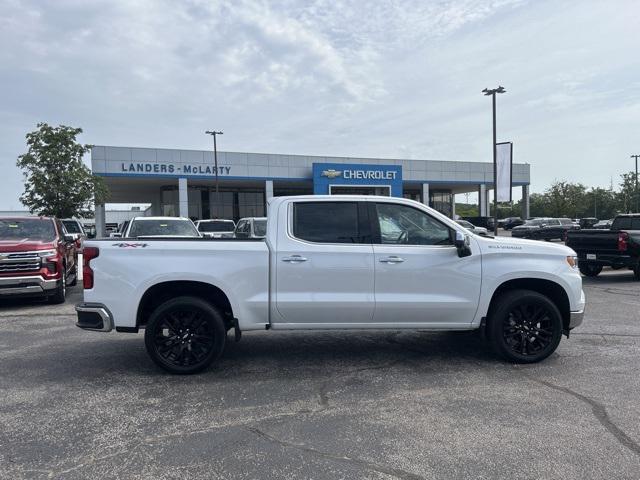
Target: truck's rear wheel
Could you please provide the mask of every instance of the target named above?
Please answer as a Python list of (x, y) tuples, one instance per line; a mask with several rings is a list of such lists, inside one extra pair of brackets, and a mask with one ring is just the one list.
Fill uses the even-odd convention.
[(516, 363), (534, 363), (545, 359), (555, 351), (560, 342), (563, 326), (561, 314), (553, 302), (545, 296), (536, 292), (527, 290), (514, 290), (505, 293), (496, 299), (496, 304), (491, 313), (487, 323), (487, 334), (491, 344), (496, 353), (509, 361)]
[(188, 374), (195, 373), (204, 369), (219, 358), (224, 349), (226, 338), (226, 330), (222, 316), (216, 308), (202, 299), (195, 297), (183, 296), (169, 300), (162, 304), (153, 311), (146, 326), (145, 333), (145, 345), (148, 353), (155, 363), (169, 372), (179, 374)]
[(600, 274), (603, 268), (601, 265), (589, 264), (579, 264), (579, 269), (582, 274), (588, 277), (595, 277)]

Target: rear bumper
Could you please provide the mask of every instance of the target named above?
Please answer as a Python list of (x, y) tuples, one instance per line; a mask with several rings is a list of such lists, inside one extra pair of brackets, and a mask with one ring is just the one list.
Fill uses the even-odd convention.
[(103, 304), (95, 303), (81, 303), (75, 306), (78, 319), (76, 326), (83, 329), (87, 330), (103, 332), (108, 332), (114, 329), (112, 313)]
[(47, 295), (58, 286), (60, 279), (45, 279), (39, 275), (25, 276), (0, 277), (0, 297), (19, 295)]
[(638, 263), (638, 258), (627, 255), (605, 254), (596, 254), (596, 259), (586, 259), (586, 252), (578, 252), (578, 260), (579, 264), (588, 265), (611, 266), (624, 268), (622, 267), (634, 268)]

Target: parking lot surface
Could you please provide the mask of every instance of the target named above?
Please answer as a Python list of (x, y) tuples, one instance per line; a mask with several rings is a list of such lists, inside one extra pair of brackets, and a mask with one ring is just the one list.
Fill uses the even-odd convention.
[(240, 343), (230, 343), (219, 365), (197, 376), (171, 376), (157, 369), (145, 353), (142, 334), (105, 334), (82, 331), (74, 326), (73, 304), (80, 300), (79, 288), (71, 289), (65, 305), (51, 306), (36, 302), (5, 302), (0, 305), (0, 478), (202, 478), (417, 479), (444, 478), (529, 479), (640, 478), (640, 313), (640, 285), (629, 272), (606, 272), (594, 279), (584, 279), (589, 308), (583, 325), (562, 342), (557, 352), (541, 364), (519, 367), (496, 360), (477, 334), (462, 333), (392, 332), (247, 333)]

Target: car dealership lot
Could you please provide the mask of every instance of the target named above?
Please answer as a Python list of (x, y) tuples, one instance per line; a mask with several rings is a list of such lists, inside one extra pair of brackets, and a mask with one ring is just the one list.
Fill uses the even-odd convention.
[(594, 279), (585, 279), (588, 307), (584, 324), (545, 362), (530, 366), (514, 366), (495, 360), (475, 334), (463, 333), (365, 332), (298, 333), (258, 332), (245, 334), (240, 344), (231, 343), (219, 365), (199, 375), (187, 377), (167, 375), (152, 364), (145, 352), (141, 334), (101, 334), (82, 331), (74, 326), (73, 304), (81, 299), (78, 287), (71, 290), (66, 304), (53, 307), (39, 302), (3, 302), (0, 306), (0, 478), (200, 478), (636, 478), (640, 468), (640, 379), (636, 371), (640, 360), (640, 283), (633, 281), (630, 271), (606, 272)]

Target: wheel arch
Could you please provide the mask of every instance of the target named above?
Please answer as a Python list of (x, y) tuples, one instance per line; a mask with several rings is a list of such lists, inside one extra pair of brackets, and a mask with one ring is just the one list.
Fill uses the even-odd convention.
[(557, 307), (562, 315), (563, 325), (564, 329), (568, 330), (570, 319), (570, 304), (569, 297), (564, 287), (558, 283), (551, 280), (536, 278), (519, 278), (505, 281), (494, 291), (488, 308), (487, 317), (489, 317), (499, 297), (505, 292), (513, 290), (528, 290), (537, 292), (549, 298)]
[(205, 282), (188, 280), (170, 280), (155, 284), (148, 288), (142, 296), (137, 308), (136, 321), (136, 327), (144, 327), (152, 311), (160, 305), (169, 299), (181, 296), (190, 296), (200, 298), (218, 308), (223, 316), (227, 329), (232, 328), (234, 315), (232, 306), (229, 298), (222, 289), (214, 285)]

